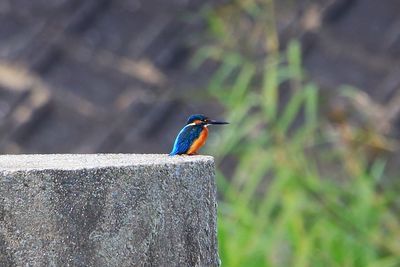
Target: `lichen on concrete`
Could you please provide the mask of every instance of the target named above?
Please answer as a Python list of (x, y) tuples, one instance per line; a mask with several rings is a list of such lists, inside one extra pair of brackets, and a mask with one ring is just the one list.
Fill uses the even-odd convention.
[(216, 235), (216, 196), (214, 178), (214, 165), (212, 157), (204, 156), (183, 156), (112, 154), (100, 154), (96, 155), (26, 155), (0, 156), (0, 266), (149, 266), (218, 266), (218, 257)]

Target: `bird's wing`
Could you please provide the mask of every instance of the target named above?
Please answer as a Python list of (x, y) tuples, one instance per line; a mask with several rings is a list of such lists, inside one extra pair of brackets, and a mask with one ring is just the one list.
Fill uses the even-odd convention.
[(191, 146), (194, 141), (199, 138), (200, 134), (202, 130), (202, 126), (197, 126), (199, 125), (191, 126), (191, 125), (183, 128), (178, 135), (175, 141), (172, 152), (169, 154), (172, 155), (183, 154), (187, 152)]

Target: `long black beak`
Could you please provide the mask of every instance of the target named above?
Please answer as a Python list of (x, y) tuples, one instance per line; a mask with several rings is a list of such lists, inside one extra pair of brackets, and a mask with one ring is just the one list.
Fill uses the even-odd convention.
[(207, 120), (207, 124), (219, 125), (228, 124), (230, 123), (227, 122), (219, 121), (211, 120)]

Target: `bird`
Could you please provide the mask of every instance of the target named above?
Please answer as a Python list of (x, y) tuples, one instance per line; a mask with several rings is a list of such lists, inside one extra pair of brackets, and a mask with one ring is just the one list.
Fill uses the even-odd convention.
[(200, 148), (204, 145), (208, 136), (208, 125), (219, 125), (228, 124), (228, 122), (212, 120), (205, 116), (201, 114), (190, 115), (187, 121), (185, 126), (180, 131), (175, 140), (170, 156), (179, 155), (195, 155)]

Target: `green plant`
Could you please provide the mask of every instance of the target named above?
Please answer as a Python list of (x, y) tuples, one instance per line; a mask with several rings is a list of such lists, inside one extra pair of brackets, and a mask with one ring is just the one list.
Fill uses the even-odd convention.
[(229, 159), (232, 163), (229, 177), (217, 169), (217, 183), (221, 198), (219, 205), (218, 232), (220, 252), (223, 266), (344, 266), (355, 267), (400, 266), (400, 225), (398, 216), (392, 206), (396, 199), (394, 192), (381, 186), (381, 181), (385, 174), (385, 160), (367, 162), (361, 153), (326, 140), (322, 126), (326, 120), (319, 116), (319, 102), (318, 89), (313, 83), (306, 80), (302, 69), (300, 44), (296, 41), (290, 42), (284, 54), (278, 51), (278, 38), (275, 29), (273, 13), (273, 1), (245, 1), (245, 7), (239, 6), (238, 16), (244, 12), (259, 20), (260, 12), (255, 12), (260, 8), (266, 8), (269, 20), (260, 19), (267, 29), (264, 33), (266, 40), (265, 50), (268, 55), (262, 61), (246, 53), (226, 41), (232, 39), (232, 32), (222, 18), (213, 13), (209, 17), (210, 27), (222, 42), (206, 47), (198, 53), (197, 63), (208, 57), (220, 63), (209, 85), (209, 91), (225, 108), (230, 125), (221, 130), (219, 138), (211, 140), (219, 144), (209, 146), (218, 166)]

